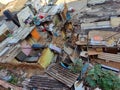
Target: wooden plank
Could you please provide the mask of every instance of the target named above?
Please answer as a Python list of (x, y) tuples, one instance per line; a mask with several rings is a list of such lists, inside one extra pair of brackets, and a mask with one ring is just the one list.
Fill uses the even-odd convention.
[(78, 78), (79, 74), (74, 74), (69, 71), (69, 70), (64, 68), (58, 64), (53, 64), (55, 65), (51, 65), (47, 70), (47, 71), (45, 72), (54, 78), (68, 86), (68, 87), (72, 87), (72, 86), (76, 80)]
[(101, 59), (109, 61), (120, 62), (120, 55), (116, 54), (104, 53), (102, 53), (98, 55), (98, 58)]
[(97, 59), (92, 59), (92, 63), (98, 63), (109, 66), (115, 68), (119, 69), (120, 71), (120, 62), (116, 62), (112, 61), (106, 62), (105, 60)]
[(21, 51), (20, 46), (18, 43), (16, 46), (9, 47), (11, 48), (9, 50), (4, 56), (0, 57), (0, 62), (4, 63), (9, 62), (14, 59), (17, 54)]
[(93, 49), (94, 50), (91, 49), (89, 50), (88, 51), (88, 55), (90, 56), (94, 55), (98, 55), (103, 52), (101, 50), (100, 52)]

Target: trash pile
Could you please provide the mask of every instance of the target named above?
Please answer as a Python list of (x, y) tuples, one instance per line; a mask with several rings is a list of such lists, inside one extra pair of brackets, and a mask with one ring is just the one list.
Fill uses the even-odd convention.
[[(55, 4), (56, 0), (52, 2), (51, 1), (44, 4), (43, 6), (39, 4), (39, 0), (33, 1), (29, 0), (21, 10), (14, 15), (10, 10), (4, 10), (3, 15), (8, 19), (4, 19), (0, 23), (0, 63), (4, 64), (17, 65), (22, 65), (26, 66), (28, 65), (41, 68), (39, 69), (45, 73), (37, 75), (33, 73), (30, 78), (25, 77), (24, 81), (22, 83), (21, 88), (28, 90), (91, 90), (119, 90), (120, 78), (119, 79), (120, 65), (119, 67), (120, 61), (120, 9), (119, 0), (88, 0), (86, 4), (85, 8), (78, 12), (73, 8), (68, 9), (67, 3), (58, 4), (60, 5)], [(7, 75), (6, 75), (1, 79), (6, 81)], [(14, 80), (8, 83), (14, 84)], [(16, 78), (19, 79), (19, 77)]]

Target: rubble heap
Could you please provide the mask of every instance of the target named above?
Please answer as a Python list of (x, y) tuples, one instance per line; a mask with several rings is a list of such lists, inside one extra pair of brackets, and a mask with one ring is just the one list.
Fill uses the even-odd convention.
[[(34, 1), (28, 0), (25, 4), (24, 8), (13, 14), (11, 10), (3, 10), (4, 17), (0, 23), (0, 63), (2, 66), (2, 69), (0, 71), (0, 79), (1, 79), (0, 83), (3, 87), (2, 81), (8, 85), (4, 88), (11, 88), (19, 90), (23, 89), (30, 90), (49, 90), (83, 90), (87, 89), (98, 90), (110, 90), (111, 88), (114, 90), (119, 90), (120, 88), (119, 86), (120, 82), (119, 74), (120, 70), (120, 31), (120, 9), (119, 0), (97, 0), (99, 1), (92, 0), (88, 0), (83, 8), (80, 9), (80, 11), (75, 11), (78, 10), (73, 8), (71, 9), (68, 8), (67, 3), (59, 4), (60, 5), (55, 4), (56, 0), (54, 1), (45, 2), (43, 7), (39, 0)], [(3, 68), (6, 65), (10, 65), (11, 67), (16, 66), (9, 71), (8, 68)], [(100, 84), (97, 80), (101, 80)], [(113, 82), (112, 80), (117, 81)]]

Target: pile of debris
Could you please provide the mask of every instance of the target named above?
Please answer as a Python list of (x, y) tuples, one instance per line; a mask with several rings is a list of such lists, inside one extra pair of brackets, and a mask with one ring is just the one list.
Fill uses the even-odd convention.
[[(44, 73), (37, 75), (33, 73), (30, 78), (24, 77), (21, 88), (28, 90), (83, 90), (87, 89), (98, 90), (108, 90), (112, 89), (119, 90), (120, 88), (119, 86), (120, 80), (118, 77), (120, 70), (120, 27), (120, 8), (118, 0), (100, 0), (96, 1), (92, 0), (88, 0), (87, 5), (85, 8), (75, 15), (74, 14), (75, 10), (69, 10), (66, 3), (56, 5), (55, 2), (57, 1), (45, 3), (45, 5), (41, 7), (39, 0), (32, 1), (29, 0), (21, 10), (13, 15), (10, 10), (4, 10), (3, 14), (7, 20), (3, 19), (0, 23), (0, 63), (4, 64), (4, 63), (12, 65), (23, 65), (30, 66), (39, 67)], [(7, 76), (2, 71), (7, 71), (2, 68), (0, 76), (5, 76), (1, 79), (7, 81), (4, 77), (8, 79)], [(18, 86), (21, 84), (21, 83), (17, 84), (11, 83)], [(111, 77), (115, 80), (112, 83)], [(109, 85), (108, 78), (111, 83)], [(100, 84), (97, 80), (101, 80)], [(33, 5), (33, 1), (36, 3)], [(18, 76), (17, 79), (21, 79)], [(115, 82), (119, 82), (117, 85)], [(101, 77), (104, 76), (104, 78)]]

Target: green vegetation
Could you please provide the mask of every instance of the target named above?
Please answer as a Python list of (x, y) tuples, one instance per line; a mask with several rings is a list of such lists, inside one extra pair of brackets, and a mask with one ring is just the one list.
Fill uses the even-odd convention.
[(71, 72), (76, 73), (80, 73), (83, 66), (83, 63), (81, 59), (78, 59), (78, 61), (77, 59), (75, 63), (70, 65), (69, 67)]
[(120, 90), (120, 78), (117, 77), (114, 73), (107, 70), (103, 70), (101, 69), (101, 65), (95, 65), (93, 69), (92, 69), (87, 73), (87, 77), (85, 79), (85, 85), (86, 83), (89, 87), (94, 88), (98, 87), (102, 89), (103, 90)]
[(0, 66), (0, 70), (4, 69), (2, 68), (4, 67)]
[(18, 83), (18, 78), (15, 76), (13, 74), (11, 78), (8, 82), (15, 85)]

